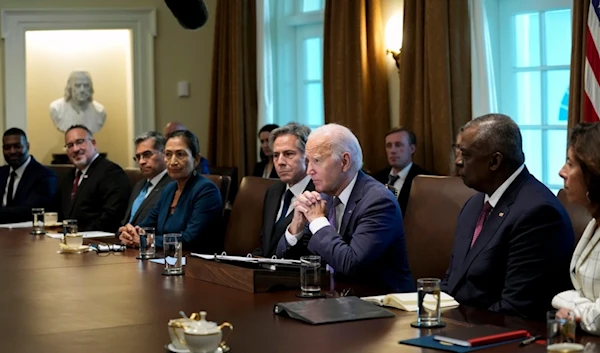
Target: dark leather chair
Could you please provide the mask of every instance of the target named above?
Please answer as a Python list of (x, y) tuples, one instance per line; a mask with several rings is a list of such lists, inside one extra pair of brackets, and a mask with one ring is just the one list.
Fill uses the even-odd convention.
[(562, 188), (557, 195), (559, 200), (563, 206), (566, 210), (571, 220), (574, 232), (575, 238), (575, 247), (592, 217), (587, 209), (581, 205), (569, 203), (567, 199), (566, 193)]
[(266, 191), (269, 187), (279, 180), (267, 179), (251, 176), (247, 176), (242, 179), (235, 201), (232, 208), (228, 225), (225, 237), (225, 251), (230, 255), (237, 255), (244, 256), (250, 253), (260, 245), (260, 233), (262, 225), (262, 220), (263, 204)]
[(454, 243), (454, 234), (458, 215), (464, 204), (476, 191), (467, 187), (460, 178), (445, 176), (421, 176), (414, 177), (408, 202), (407, 212), (404, 218), (405, 233), (408, 261), (414, 279), (426, 277), (443, 278), (449, 265)]
[(139, 169), (137, 168), (125, 168), (124, 170), (129, 180), (130, 184), (130, 187), (132, 190), (136, 183), (143, 179), (143, 177)]
[(226, 210), (231, 210), (232, 206), (238, 190), (238, 183), (239, 183), (237, 167), (228, 167), (210, 166), (210, 174), (215, 175), (228, 176), (231, 181), (229, 185), (229, 189), (227, 194), (227, 198), (223, 198), (223, 202)]
[(55, 172), (59, 181), (60, 181), (69, 174), (74, 172), (74, 166), (71, 164), (51, 164), (53, 165), (49, 165), (45, 166), (47, 167)]
[(228, 175), (200, 174), (211, 181), (219, 188), (223, 202), (223, 210), (225, 213), (226, 207), (226, 200), (228, 200), (231, 186), (231, 179)]

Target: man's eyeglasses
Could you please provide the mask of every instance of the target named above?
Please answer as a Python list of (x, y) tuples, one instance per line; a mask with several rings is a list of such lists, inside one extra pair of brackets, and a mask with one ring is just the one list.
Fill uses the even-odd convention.
[(87, 139), (79, 139), (74, 142), (65, 143), (64, 148), (68, 150), (73, 148), (75, 145), (79, 147), (79, 146), (83, 145), (86, 141), (91, 140), (86, 138)]
[(136, 154), (133, 158), (134, 161), (137, 162), (141, 161), (143, 159), (147, 160), (157, 153), (157, 151), (149, 151), (149, 150), (140, 154)]

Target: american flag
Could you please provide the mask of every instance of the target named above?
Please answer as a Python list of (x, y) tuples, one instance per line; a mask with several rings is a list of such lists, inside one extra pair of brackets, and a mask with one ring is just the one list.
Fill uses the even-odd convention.
[(600, 43), (600, 0), (591, 0), (588, 18), (587, 32), (586, 39), (586, 54), (584, 85), (585, 89), (584, 122), (595, 122), (599, 121), (600, 111), (600, 57), (599, 53)]

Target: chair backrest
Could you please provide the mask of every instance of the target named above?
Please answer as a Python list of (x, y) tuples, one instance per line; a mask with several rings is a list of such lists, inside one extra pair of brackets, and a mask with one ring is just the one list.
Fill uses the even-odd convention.
[(278, 180), (247, 176), (242, 179), (235, 201), (232, 208), (225, 237), (225, 250), (227, 254), (244, 256), (250, 253), (260, 245), (260, 232), (262, 225), (262, 220), (263, 204), (266, 191), (270, 186), (278, 182)]
[(454, 237), (458, 214), (465, 203), (476, 191), (467, 187), (460, 178), (445, 176), (425, 176), (421, 175), (414, 178), (409, 197), (406, 214), (404, 217), (405, 235), (409, 265), (415, 280), (419, 278), (428, 277), (443, 278), (448, 267), (453, 249)]
[(567, 199), (566, 193), (562, 188), (557, 195), (559, 200), (563, 206), (566, 210), (571, 220), (574, 232), (575, 238), (575, 244), (576, 246), (583, 233), (587, 225), (592, 218), (592, 217), (587, 209), (581, 205), (569, 203)]
[(229, 196), (231, 185), (231, 179), (229, 176), (225, 175), (201, 174), (201, 175), (210, 180), (218, 187), (220, 191), (223, 204), (223, 209), (224, 211), (229, 208), (228, 204), (230, 203)]
[(236, 196), (238, 190), (238, 186), (240, 182), (238, 178), (238, 171), (237, 167), (232, 167), (210, 166), (210, 174), (215, 175), (229, 176), (231, 181), (227, 200), (224, 199), (224, 204), (227, 203), (229, 208), (231, 207)]
[(128, 178), (130, 185), (130, 187), (132, 190), (136, 183), (143, 179), (143, 177), (139, 169), (140, 168), (125, 168), (124, 170)]
[(71, 173), (74, 175), (74, 166), (71, 164), (53, 164), (51, 165), (47, 165), (46, 167), (54, 171), (56, 174), (59, 181), (61, 180)]

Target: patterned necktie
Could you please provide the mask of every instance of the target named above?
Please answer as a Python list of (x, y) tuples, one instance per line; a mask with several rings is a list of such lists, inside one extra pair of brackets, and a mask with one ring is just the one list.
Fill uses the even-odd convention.
[(147, 195), (148, 190), (152, 184), (150, 181), (146, 181), (146, 182), (138, 195), (134, 201), (132, 205), (129, 222), (131, 222), (133, 218), (137, 212), (140, 206), (145, 199)]
[(471, 244), (471, 249), (480, 234), (492, 208), (491, 204), (487, 201), (483, 206), (480, 213), (479, 217), (478, 217), (476, 225)]
[(332, 203), (329, 209), (328, 213), (328, 217), (327, 217), (329, 222), (334, 228), (334, 229), (338, 230), (337, 217), (337, 213), (336, 209), (339, 204), (341, 204), (341, 200), (337, 197), (334, 196), (331, 201), (332, 201)]
[(7, 193), (7, 199), (6, 206), (11, 206), (13, 201), (14, 193), (14, 185), (15, 179), (17, 175), (15, 171), (13, 170), (10, 175), (10, 176)]
[(76, 175), (76, 177), (73, 183), (71, 194), (71, 201), (73, 201), (75, 197), (79, 184), (80, 176), (81, 178), (82, 172), (79, 170), (77, 170)]
[(388, 185), (393, 186), (394, 186), (395, 182), (400, 179), (400, 175), (395, 175), (395, 176), (390, 174), (389, 177), (388, 181)]
[(284, 220), (286, 218), (287, 214), (288, 211), (291, 204), (291, 201), (294, 196), (293, 192), (289, 189), (288, 189), (285, 194), (284, 200), (280, 216), (276, 223), (277, 224)]

